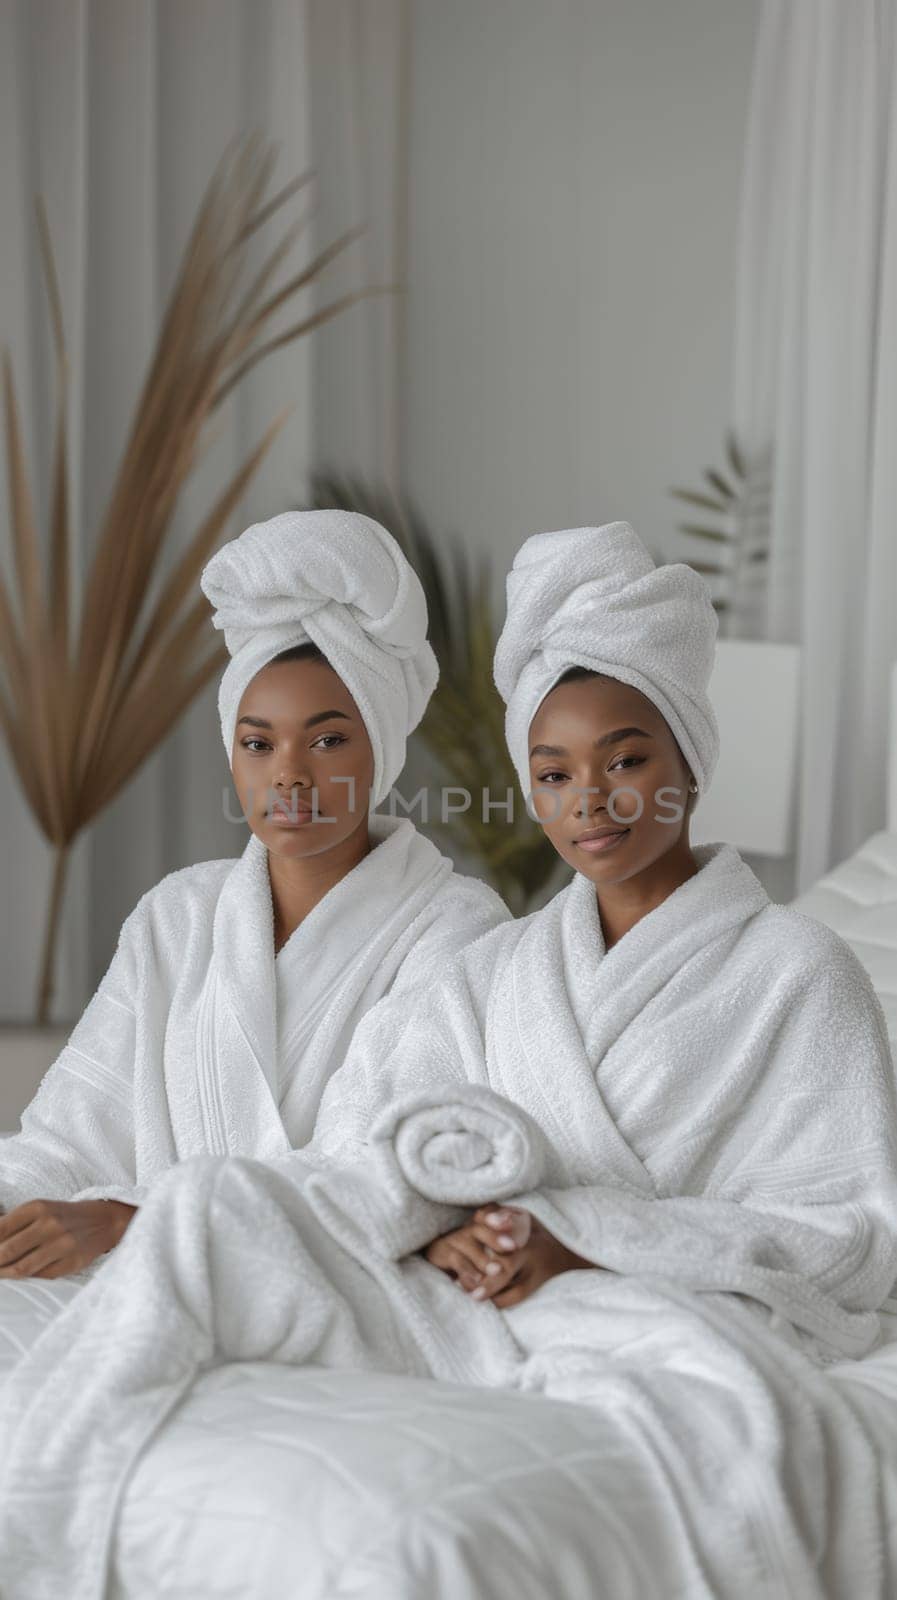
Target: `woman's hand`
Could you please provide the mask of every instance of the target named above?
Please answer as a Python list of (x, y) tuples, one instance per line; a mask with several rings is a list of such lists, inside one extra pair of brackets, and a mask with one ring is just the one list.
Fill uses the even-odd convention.
[(484, 1219), (494, 1208), (485, 1206), (475, 1213), (470, 1223), (437, 1238), (422, 1252), (427, 1260), (458, 1281), (462, 1288), (480, 1298), (485, 1297), (478, 1291), (485, 1282), (497, 1288), (507, 1287), (513, 1255), (528, 1240), (533, 1219), (528, 1212), (515, 1208), (505, 1207), (501, 1213), (501, 1227), (490, 1226)]
[(90, 1200), (70, 1202), (40, 1199), (22, 1204), (0, 1218), (0, 1278), (54, 1278), (79, 1272), (119, 1242), (137, 1208), (116, 1200)]
[(490, 1299), (500, 1310), (512, 1306), (525, 1299), (550, 1278), (568, 1270), (591, 1267), (593, 1263), (575, 1254), (557, 1240), (529, 1213), (513, 1207), (486, 1206), (475, 1212), (472, 1222), (434, 1241), (424, 1253), (427, 1259), (457, 1279), (463, 1288), (477, 1300)]
[[(503, 1264), (505, 1270), (501, 1278), (489, 1276), (472, 1294), (478, 1299), (490, 1299), (500, 1309), (506, 1309), (523, 1301), (549, 1279), (566, 1271), (594, 1267), (594, 1263), (576, 1254), (558, 1240), (535, 1218), (528, 1215), (531, 1226), (528, 1239), (512, 1253), (507, 1255)], [(507, 1208), (488, 1207), (477, 1213), (499, 1235), (506, 1225)]]

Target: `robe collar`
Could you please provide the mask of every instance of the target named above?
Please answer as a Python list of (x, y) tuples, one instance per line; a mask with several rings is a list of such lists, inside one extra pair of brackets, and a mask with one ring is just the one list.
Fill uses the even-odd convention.
[(282, 1067), (289, 1071), (289, 1053), (301, 1052), (305, 1035), (341, 978), (348, 978), (357, 959), (395, 909), (397, 894), (437, 886), (451, 871), (451, 863), (406, 820), (375, 815), (369, 818), (373, 849), (313, 908), (275, 957), (273, 903), (266, 845), (253, 833), (221, 887), (213, 918), (212, 955), (205, 1003), (211, 1010), (205, 1027), (206, 1053), (214, 1052), (215, 1060), (206, 1066), (207, 1094), (211, 1111), (205, 1136), (213, 1148), (263, 1157), (286, 1153), (291, 1147), (280, 1113)]
[[(696, 953), (722, 938), (770, 903), (765, 889), (734, 847), (724, 842), (692, 847), (700, 868), (607, 950), (604, 941), (594, 883), (579, 873), (543, 912), (533, 917), (511, 963), (517, 1038), (514, 1052), (502, 1051), (510, 1080), (520, 1071), (512, 1066), (516, 1052), (526, 1079), (535, 1084), (542, 1099), (540, 1113), (549, 1119), (565, 1170), (579, 1174), (577, 1181), (590, 1182), (597, 1164), (617, 1185), (650, 1195), (655, 1189), (648, 1169), (620, 1132), (601, 1094), (602, 1063), (613, 1045), (650, 1002)], [(561, 1119), (558, 1108), (570, 1103), (569, 1095), (552, 1094), (552, 1061), (560, 1061), (564, 1074), (571, 1074), (593, 1112), (589, 1118)], [(518, 1099), (510, 1082), (505, 1092)], [(553, 945), (555, 954), (545, 966)]]

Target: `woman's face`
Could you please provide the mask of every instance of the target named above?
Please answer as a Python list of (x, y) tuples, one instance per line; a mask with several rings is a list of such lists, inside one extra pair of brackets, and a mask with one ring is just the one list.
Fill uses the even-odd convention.
[(373, 777), (373, 756), (368, 735), (355, 703), (339, 676), (325, 660), (306, 659), (272, 663), (261, 670), (245, 689), (238, 710), (232, 754), (232, 773), (240, 804), (250, 828), (274, 854), (295, 858), (315, 855), (339, 845), (368, 820), (369, 792)]
[[(692, 776), (669, 727), (653, 703), (634, 688), (610, 678), (588, 677), (559, 684), (545, 697), (532, 722), (529, 735), (532, 806), (548, 838), (564, 860), (598, 886), (620, 883), (643, 871), (673, 848), (688, 850), (689, 786)], [(600, 843), (604, 833), (611, 843)]]

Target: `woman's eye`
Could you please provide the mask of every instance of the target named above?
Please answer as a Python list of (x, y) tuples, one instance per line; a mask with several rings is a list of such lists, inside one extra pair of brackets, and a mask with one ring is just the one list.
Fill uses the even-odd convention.
[(556, 779), (563, 781), (568, 777), (564, 772), (553, 771), (542, 775), (538, 779), (539, 784), (547, 784)]
[(242, 741), (243, 748), (252, 750), (252, 753), (256, 753), (251, 747), (258, 746), (266, 750), (271, 748), (266, 741), (251, 738)]
[(625, 757), (627, 758), (622, 758), (612, 766), (609, 770), (613, 771), (618, 766), (623, 766), (627, 764), (641, 764), (642, 758), (636, 757)]
[(339, 746), (345, 742), (345, 736), (333, 733), (321, 736), (315, 743), (315, 746), (320, 746), (329, 749)]

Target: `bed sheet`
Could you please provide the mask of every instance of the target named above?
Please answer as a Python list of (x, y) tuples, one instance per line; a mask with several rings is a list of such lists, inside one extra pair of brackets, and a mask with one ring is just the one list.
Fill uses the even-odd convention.
[[(670, 1566), (651, 1512), (651, 1489), (626, 1460), (608, 1458), (589, 1408), (533, 1397), (402, 1378), (253, 1365), (225, 1366), (206, 1375), (137, 1467), (119, 1520), (111, 1600), (135, 1600), (148, 1594), (228, 1600), (255, 1595), (270, 1600), (543, 1600), (593, 1600), (659, 1594), (658, 1579)], [(864, 1361), (839, 1363), (832, 1377), (850, 1385), (890, 1466), (882, 1481), (893, 1586), (897, 1593), (897, 1305), (893, 1306), (881, 1348)], [(620, 1559), (594, 1542), (594, 1505), (622, 1502), (628, 1506)], [(641, 1576), (633, 1592), (632, 1518), (644, 1528)]]
[[(118, 1525), (111, 1600), (133, 1600), (149, 1594), (228, 1600), (256, 1596), (273, 1600), (508, 1600), (597, 1600), (602, 1553), (594, 1546), (592, 1504), (612, 1472), (617, 1484), (626, 1463), (606, 1460), (593, 1421), (583, 1407), (417, 1379), (242, 1364), (208, 1373), (135, 1471)], [(662, 1550), (645, 1550), (645, 1565), (663, 1560)]]
[[(625, 1495), (628, 1510), (644, 1528), (639, 1600), (655, 1592), (667, 1558), (651, 1515), (650, 1489), (624, 1460), (608, 1458), (588, 1408), (540, 1399), (413, 1380), (243, 1364), (209, 1372), (137, 1468), (124, 1505), (116, 1544), (114, 1600), (134, 1600), (149, 1593), (226, 1600), (255, 1595), (274, 1600), (513, 1600), (596, 1600), (630, 1591), (632, 1551), (619, 1561), (595, 1544), (593, 1506)], [(897, 1317), (890, 1315), (884, 1346), (864, 1362), (838, 1364), (836, 1380), (850, 1384), (883, 1448), (897, 1467)], [(897, 1469), (885, 1479), (891, 1567), (897, 1589)], [(617, 1567), (627, 1574), (625, 1592), (613, 1579)]]
[[(651, 1488), (629, 1461), (607, 1455), (595, 1417), (588, 1408), (558, 1401), (401, 1377), (241, 1362), (206, 1372), (143, 1456), (130, 1480), (117, 1525), (109, 1600), (253, 1600), (549, 1600), (595, 1600), (655, 1594), (667, 1557), (651, 1511)], [(897, 1304), (889, 1303), (881, 1348), (861, 1362), (838, 1363), (832, 1378), (850, 1386), (889, 1464), (883, 1483), (891, 1569), (897, 1590)], [(0, 1379), (46, 1321), (80, 1286), (32, 1279), (24, 1284), (0, 1283)], [(594, 1505), (620, 1502), (623, 1493), (628, 1507), (619, 1553), (595, 1545)], [(638, 1586), (632, 1591), (632, 1512), (644, 1530)]]

